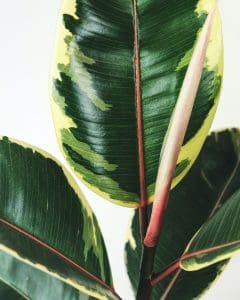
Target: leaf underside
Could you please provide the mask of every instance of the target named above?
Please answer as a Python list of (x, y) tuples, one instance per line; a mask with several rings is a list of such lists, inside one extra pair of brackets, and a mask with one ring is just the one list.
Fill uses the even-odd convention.
[[(110, 268), (104, 243), (97, 221), (91, 209), (86, 202), (73, 179), (64, 168), (59, 165), (49, 154), (25, 144), (4, 137), (0, 139), (0, 237), (1, 267), (0, 276), (5, 282), (15, 286), (23, 294), (31, 297), (39, 276), (47, 282), (46, 290), (50, 288), (50, 284), (55, 283), (58, 287), (58, 295), (62, 294), (60, 298), (71, 293), (75, 296), (82, 293), (91, 295), (100, 299), (117, 299), (113, 291)], [(19, 277), (22, 270), (32, 276), (23, 278)], [(39, 269), (34, 273), (35, 268)]]
[[(226, 242), (228, 237), (235, 235), (239, 232), (238, 228), (233, 226), (239, 223), (236, 207), (234, 207), (236, 213), (231, 212), (231, 217), (235, 216), (230, 225), (225, 231), (215, 228), (221, 224), (220, 219), (228, 222), (227, 216), (225, 219), (220, 214), (222, 210), (226, 210), (223, 205), (233, 207), (231, 202), (239, 203), (236, 199), (238, 189), (240, 189), (239, 173), (240, 131), (236, 129), (213, 133), (207, 138), (201, 153), (187, 176), (183, 179), (182, 183), (172, 190), (165, 217), (162, 233), (157, 250), (156, 258), (154, 264), (154, 273), (158, 273), (183, 255), (186, 247), (196, 232), (202, 227), (198, 235), (196, 235), (196, 242), (193, 240), (189, 253), (200, 250), (200, 244), (206, 245), (206, 241), (215, 243), (217, 238), (213, 235), (217, 233)], [(205, 255), (185, 261), (184, 258), (181, 263), (184, 268), (189, 271), (181, 270), (171, 289), (168, 291), (166, 299), (179, 299), (190, 300), (203, 294), (222, 271), (233, 251), (229, 256), (221, 256), (221, 259), (214, 261), (214, 255), (208, 257), (208, 262), (203, 269), (201, 269)], [(137, 212), (135, 212), (126, 246), (126, 262), (130, 279), (134, 289), (136, 291), (139, 278), (138, 277), (142, 250), (139, 229)], [(165, 293), (175, 273), (153, 287), (152, 299), (157, 299)], [(213, 213), (210, 222), (206, 222)], [(214, 221), (214, 225), (211, 225), (211, 221)], [(214, 262), (219, 262), (211, 266)], [(150, 213), (151, 207), (148, 208)]]
[[(80, 178), (95, 192), (116, 203), (126, 206), (138, 207), (140, 195), (139, 188), (139, 164), (144, 164), (147, 195), (150, 202), (153, 194), (161, 147), (185, 74), (194, 47), (208, 11), (216, 4), (215, 0), (204, 1), (192, 0), (177, 1), (151, 0), (137, 1), (137, 16), (134, 18), (132, 1), (121, 1), (65, 0), (59, 24), (57, 50), (52, 75), (52, 109), (59, 143), (68, 161)], [(221, 84), (222, 70), (222, 41), (220, 20), (217, 12), (215, 17), (214, 26), (208, 49), (206, 63), (203, 71), (202, 78), (192, 116), (181, 153), (178, 160), (173, 186), (182, 179), (191, 166), (197, 155), (206, 136), (215, 112)], [(136, 85), (140, 85), (142, 114), (140, 117), (143, 129), (143, 141), (144, 162), (140, 161), (138, 148), (139, 140), (137, 121), (138, 112), (136, 108)], [(140, 83), (135, 76), (136, 60), (134, 56), (134, 41), (137, 35), (133, 25), (138, 22), (138, 55), (140, 66)]]

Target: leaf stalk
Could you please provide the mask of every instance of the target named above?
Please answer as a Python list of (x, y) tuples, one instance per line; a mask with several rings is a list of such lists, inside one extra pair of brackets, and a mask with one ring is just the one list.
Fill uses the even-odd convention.
[(152, 289), (151, 278), (153, 267), (154, 259), (156, 248), (154, 247), (150, 247), (144, 246), (143, 250), (142, 263), (140, 273), (139, 285), (136, 299), (139, 300), (145, 300), (150, 299)]
[(153, 274), (153, 275), (151, 279), (151, 283), (153, 286), (157, 284), (163, 280), (172, 273), (178, 270), (179, 270), (180, 266), (180, 260), (177, 260), (166, 268), (161, 272), (157, 274)]

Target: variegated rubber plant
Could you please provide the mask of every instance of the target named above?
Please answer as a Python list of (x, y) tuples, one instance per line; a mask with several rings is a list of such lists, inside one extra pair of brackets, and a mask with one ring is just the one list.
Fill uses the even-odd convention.
[[(221, 273), (231, 257), (240, 251), (240, 129), (231, 129), (213, 133), (207, 137), (219, 100), (223, 71), (223, 53), (221, 23), (216, 0), (64, 0), (59, 19), (55, 59), (51, 79), (51, 104), (58, 141), (67, 161), (76, 175), (93, 191), (116, 204), (128, 207), (134, 211), (126, 241), (125, 252), (127, 270), (137, 300), (161, 299), (184, 300), (199, 299)], [(95, 216), (72, 176), (58, 161), (45, 151), (8, 137), (0, 137), (0, 299), (70, 299), (122, 299), (114, 289), (110, 266), (103, 238)]]

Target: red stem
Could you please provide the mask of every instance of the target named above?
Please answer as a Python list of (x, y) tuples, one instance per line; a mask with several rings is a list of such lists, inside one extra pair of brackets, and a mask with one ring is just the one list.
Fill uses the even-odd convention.
[(164, 270), (161, 272), (157, 274), (155, 274), (152, 276), (151, 283), (153, 286), (157, 284), (158, 283), (163, 280), (172, 273), (180, 268), (180, 260), (178, 260), (176, 261), (170, 265)]
[(134, 32), (134, 55), (135, 77), (135, 84), (136, 106), (137, 130), (138, 148), (139, 170), (140, 197), (139, 218), (140, 228), (142, 239), (143, 239), (146, 233), (148, 223), (147, 212), (147, 206), (148, 202), (146, 190), (145, 175), (144, 151), (143, 138), (143, 133), (142, 110), (141, 87), (140, 62), (139, 57), (139, 45), (138, 30), (138, 26), (137, 7), (136, 0), (133, 0), (133, 10)]
[(170, 190), (171, 182), (169, 182), (169, 186), (166, 187), (157, 192), (153, 206), (152, 212), (149, 225), (150, 231), (148, 228), (147, 233), (147, 234), (144, 240), (144, 244), (148, 247), (155, 247), (157, 244), (160, 233), (163, 223), (165, 211), (168, 203), (168, 201)]

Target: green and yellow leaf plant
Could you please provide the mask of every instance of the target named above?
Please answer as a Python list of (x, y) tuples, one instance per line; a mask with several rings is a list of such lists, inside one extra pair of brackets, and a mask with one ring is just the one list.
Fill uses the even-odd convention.
[(116, 300), (121, 298), (114, 288), (111, 268), (102, 233), (94, 213), (80, 189), (72, 173), (97, 194), (114, 203), (126, 207), (133, 212), (125, 245), (125, 264), (136, 300), (187, 300), (200, 299), (221, 274), (231, 257), (240, 252), (240, 130), (235, 128), (209, 133), (219, 100), (223, 74), (223, 46), (221, 21), (216, 0), (96, 0), (64, 0), (59, 16), (55, 56), (51, 72), (50, 87), (51, 108), (59, 147), (71, 169), (71, 172), (47, 152), (25, 143), (6, 136), (0, 136), (0, 298), (8, 300), (16, 299), (77, 300), (97, 299)]

